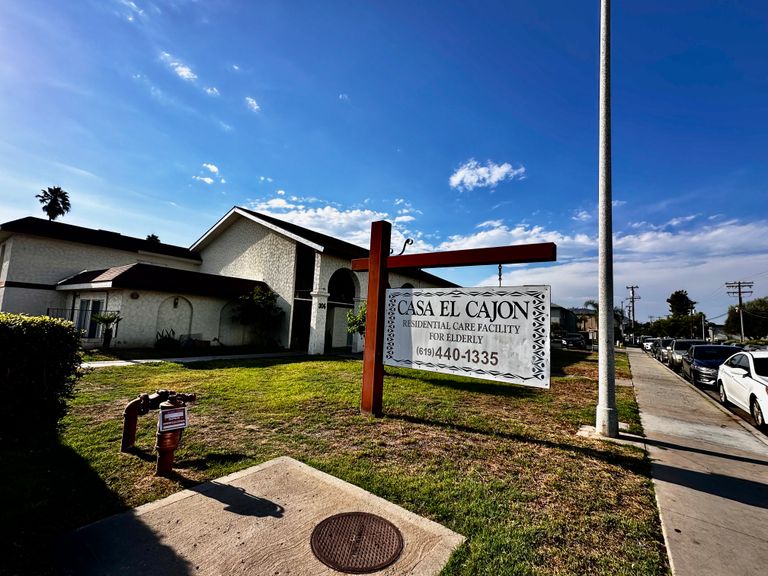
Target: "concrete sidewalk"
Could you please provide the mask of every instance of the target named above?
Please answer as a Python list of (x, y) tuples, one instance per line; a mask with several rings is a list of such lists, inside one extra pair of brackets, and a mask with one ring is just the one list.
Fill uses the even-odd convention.
[(714, 401), (640, 350), (630, 348), (628, 352), (648, 450), (652, 463), (652, 474), (672, 571), (677, 576), (768, 575), (768, 438), (718, 405)]

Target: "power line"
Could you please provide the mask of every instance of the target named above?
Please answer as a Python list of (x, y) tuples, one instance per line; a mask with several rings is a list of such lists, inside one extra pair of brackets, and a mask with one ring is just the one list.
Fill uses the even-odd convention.
[(631, 320), (631, 332), (634, 339), (635, 327), (635, 319), (636, 315), (635, 313), (636, 309), (635, 305), (635, 301), (641, 299), (641, 297), (635, 295), (635, 290), (639, 288), (638, 286), (634, 285), (625, 287), (630, 291), (629, 301), (630, 299), (630, 308), (631, 312), (630, 316)]
[(730, 296), (738, 296), (738, 306), (740, 321), (740, 329), (741, 343), (744, 339), (743, 304), (743, 296), (753, 294), (752, 290), (754, 282), (737, 281), (735, 282), (726, 282), (725, 286), (729, 289), (727, 293)]

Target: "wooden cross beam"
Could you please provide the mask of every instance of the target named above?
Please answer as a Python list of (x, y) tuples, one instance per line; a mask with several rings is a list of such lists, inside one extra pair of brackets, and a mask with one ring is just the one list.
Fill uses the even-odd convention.
[(451, 267), (497, 264), (528, 263), (556, 261), (556, 244), (546, 243), (475, 249), (393, 256), (389, 256), (391, 236), (391, 223), (384, 221), (372, 222), (369, 258), (352, 259), (352, 271), (369, 271), (363, 373), (363, 384), (361, 398), (361, 412), (375, 416), (382, 416), (383, 384), (383, 348), (385, 313), (385, 297), (389, 269)]

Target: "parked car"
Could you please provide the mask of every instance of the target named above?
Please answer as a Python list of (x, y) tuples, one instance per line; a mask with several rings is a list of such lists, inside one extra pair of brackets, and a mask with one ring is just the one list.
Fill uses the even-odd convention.
[(680, 370), (682, 363), (682, 357), (688, 350), (691, 346), (701, 344), (707, 344), (707, 342), (703, 340), (683, 339), (675, 339), (668, 348), (667, 363), (671, 369), (676, 371)]
[(718, 371), (717, 382), (720, 400), (724, 405), (730, 402), (743, 409), (749, 411), (757, 427), (762, 429), (766, 428), (765, 416), (768, 412), (768, 351), (743, 351), (733, 355), (722, 364)]
[(643, 350), (647, 352), (651, 353), (654, 343), (658, 341), (659, 339), (660, 338), (647, 337), (649, 338), (644, 338), (642, 345)]
[(737, 347), (721, 345), (706, 344), (706, 345), (693, 345), (682, 357), (681, 372), (682, 376), (692, 382), (694, 386), (707, 385), (715, 386), (717, 379), (717, 374), (719, 366), (727, 359), (734, 354), (741, 351)]
[(654, 351), (654, 357), (661, 362), (666, 363), (666, 357), (668, 353), (668, 348), (674, 339), (670, 338), (662, 338), (655, 344)]
[(586, 344), (584, 338), (581, 334), (569, 333), (562, 340), (562, 344), (563, 348), (575, 349), (579, 349), (586, 350)]

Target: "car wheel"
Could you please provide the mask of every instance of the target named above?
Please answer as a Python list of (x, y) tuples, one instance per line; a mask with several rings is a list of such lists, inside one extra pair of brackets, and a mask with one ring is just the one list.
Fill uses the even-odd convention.
[(750, 411), (754, 422), (757, 428), (762, 429), (765, 427), (765, 419), (757, 399), (752, 398)]
[(723, 383), (721, 382), (723, 381), (718, 381), (718, 390), (719, 398), (720, 402), (724, 405), (728, 405), (728, 400)]

